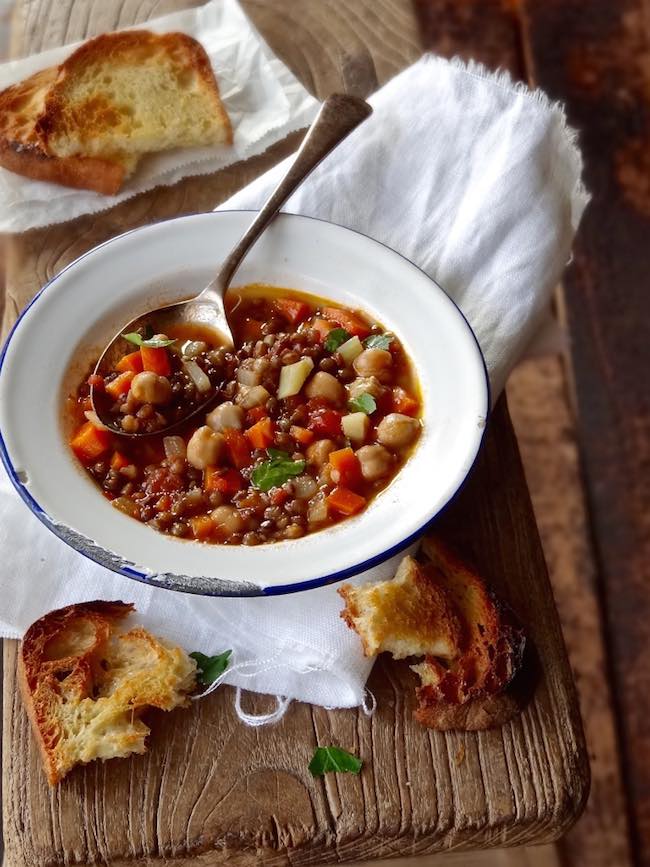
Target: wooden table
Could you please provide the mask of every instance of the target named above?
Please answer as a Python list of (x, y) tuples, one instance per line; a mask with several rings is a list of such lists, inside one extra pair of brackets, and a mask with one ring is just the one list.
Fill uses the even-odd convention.
[[(438, 528), (473, 557), (483, 574), (515, 609), (537, 651), (540, 677), (533, 697), (521, 716), (499, 730), (482, 733), (435, 733), (419, 727), (412, 719), (415, 678), (406, 665), (380, 659), (368, 684), (378, 699), (378, 710), (371, 719), (359, 711), (330, 711), (296, 703), (279, 726), (260, 730), (245, 729), (233, 715), (231, 690), (224, 689), (186, 711), (155, 718), (148, 756), (79, 768), (56, 790), (46, 788), (15, 682), (16, 643), (5, 643), (3, 765), (4, 820), (8, 867), (69, 864), (301, 864), (373, 859), (454, 849), (537, 843), (557, 838), (579, 815), (588, 791), (589, 773), (577, 703), (520, 460), (505, 401), (501, 399), (492, 417), (483, 450), (465, 487), (438, 522)], [(419, 29), (407, 0), (247, 0), (243, 5), (274, 50), (318, 97), (342, 88), (366, 94), (421, 53)], [(104, 214), (12, 239), (9, 251), (4, 324), (6, 328), (40, 285), (75, 257), (118, 231), (181, 213), (210, 209), (294, 146), (295, 139), (240, 167), (150, 193)], [(100, 4), (20, 0), (13, 46), (14, 53), (26, 53), (161, 14), (192, 2), (133, 3), (105, 0)], [(359, 753), (365, 764), (361, 777), (331, 776), (314, 781), (306, 769), (315, 745), (337, 743)], [(268, 700), (250, 695), (249, 708), (261, 711)]]

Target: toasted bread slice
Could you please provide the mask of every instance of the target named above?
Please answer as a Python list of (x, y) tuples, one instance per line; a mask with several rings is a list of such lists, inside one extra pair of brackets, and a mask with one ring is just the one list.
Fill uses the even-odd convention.
[(135, 163), (133, 159), (124, 155), (111, 158), (97, 158), (80, 156), (56, 157), (48, 153), (36, 129), (36, 124), (44, 109), (46, 94), (58, 76), (58, 67), (53, 67), (39, 72), (27, 79), (0, 92), (0, 165), (11, 171), (33, 179), (52, 182), (76, 188), (89, 189), (105, 194), (114, 194), (119, 190)]
[(429, 655), (450, 659), (456, 657), (459, 651), (460, 625), (452, 606), (441, 588), (426, 574), (412, 557), (404, 557), (393, 580), (359, 586), (343, 585), (338, 591), (347, 604), (341, 615), (348, 625), (360, 635), (367, 657), (387, 650), (397, 659), (413, 656)]
[[(495, 701), (508, 686), (521, 665), (525, 643), (523, 632), (515, 623), (510, 613), (487, 588), (481, 578), (451, 552), (441, 539), (430, 534), (423, 542), (423, 550), (431, 562), (423, 568), (443, 587), (453, 601), (463, 626), (460, 655), (449, 664), (442, 664), (430, 654), (421, 663), (412, 667), (423, 683), (417, 690), (419, 705), (415, 715), (422, 724), (437, 728), (456, 728), (460, 722), (463, 728), (483, 728), (502, 723), (518, 710), (518, 704), (511, 696)], [(460, 705), (474, 704), (461, 712)], [(454, 705), (459, 709), (452, 712)]]
[(30, 719), (39, 744), (48, 781), (53, 785), (59, 782), (76, 764), (146, 752), (145, 739), (150, 729), (138, 718), (146, 707), (168, 710), (187, 703), (187, 695), (195, 686), (196, 664), (183, 650), (154, 637), (141, 627), (125, 630), (123, 622), (135, 606), (121, 602), (94, 601), (70, 606), (51, 612), (32, 624), (22, 641), (18, 669), (19, 682)]
[(126, 31), (101, 35), (83, 44), (60, 66), (57, 78), (46, 94), (44, 109), (37, 123), (37, 131), (47, 151), (59, 157), (86, 156), (112, 159), (117, 154), (125, 153), (134, 156), (174, 148), (231, 143), (232, 135), (230, 121), (222, 105), (216, 80), (206, 52), (196, 40), (182, 33), (155, 34), (147, 31)]

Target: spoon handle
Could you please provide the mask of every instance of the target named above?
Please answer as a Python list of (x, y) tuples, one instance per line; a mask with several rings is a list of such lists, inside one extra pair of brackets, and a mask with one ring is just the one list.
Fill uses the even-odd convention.
[(328, 154), (364, 120), (373, 112), (371, 106), (362, 99), (350, 95), (334, 94), (326, 99), (306, 135), (294, 160), (249, 227), (223, 264), (216, 277), (200, 295), (207, 300), (213, 293), (222, 297), (241, 261), (293, 192)]

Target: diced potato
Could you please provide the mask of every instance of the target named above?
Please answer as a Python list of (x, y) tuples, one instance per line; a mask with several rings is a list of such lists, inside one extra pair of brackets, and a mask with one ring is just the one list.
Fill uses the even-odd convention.
[(309, 357), (305, 357), (292, 364), (284, 366), (281, 370), (277, 398), (282, 399), (298, 394), (314, 366), (313, 360)]
[(344, 435), (354, 443), (361, 443), (365, 442), (368, 432), (370, 424), (369, 416), (362, 412), (356, 412), (343, 416), (341, 422)]
[(352, 364), (355, 359), (365, 350), (358, 336), (355, 335), (340, 346), (338, 352), (343, 358), (348, 366)]

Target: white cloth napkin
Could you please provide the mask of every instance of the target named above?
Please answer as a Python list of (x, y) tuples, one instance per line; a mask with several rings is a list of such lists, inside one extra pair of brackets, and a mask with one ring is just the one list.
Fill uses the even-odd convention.
[[(426, 57), (391, 81), (371, 99), (376, 112), (314, 175), (292, 199), (288, 209), (329, 219), (368, 233), (403, 253), (434, 277), (457, 301), (475, 329), (486, 357), (495, 397), (542, 318), (551, 294), (569, 257), (572, 239), (588, 198), (580, 182), (581, 160), (561, 109), (502, 76), (489, 75), (479, 68)], [(233, 667), (224, 679), (235, 685), (328, 706), (351, 706), (361, 704), (371, 664), (363, 658), (358, 640), (339, 619), (340, 602), (333, 586), (289, 597), (247, 600), (205, 599), (151, 589), (115, 575), (87, 561), (50, 535), (17, 499), (3, 473), (0, 483), (0, 534), (4, 559), (0, 576), (0, 629), (4, 635), (18, 636), (30, 622), (45, 611), (73, 601), (96, 598), (135, 600), (143, 623), (189, 648), (209, 653), (234, 648)], [(258, 207), (282, 168), (275, 169), (232, 198), (224, 207)], [(373, 574), (382, 578), (392, 567), (386, 564)]]
[[(145, 28), (158, 33), (181, 31), (198, 39), (206, 50), (218, 80), (221, 96), (233, 126), (234, 145), (191, 148), (167, 151), (146, 157), (118, 195), (109, 196), (29, 179), (0, 168), (0, 232), (16, 232), (69, 220), (84, 214), (98, 212), (154, 187), (172, 185), (185, 176), (208, 174), (262, 152), (294, 131), (308, 126), (317, 110), (317, 102), (267, 46), (245, 15), (236, 0), (212, 0), (204, 5), (143, 22), (129, 29)], [(0, 90), (40, 70), (62, 62), (81, 43), (77, 42), (0, 65)]]

